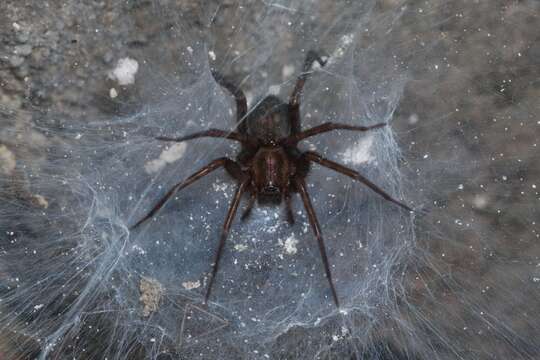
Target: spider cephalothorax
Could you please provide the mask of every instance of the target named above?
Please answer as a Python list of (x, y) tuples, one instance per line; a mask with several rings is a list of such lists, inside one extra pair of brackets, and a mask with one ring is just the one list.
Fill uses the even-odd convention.
[(307, 190), (305, 179), (310, 169), (310, 164), (314, 162), (350, 177), (361, 182), (386, 199), (409, 211), (413, 210), (392, 197), (356, 171), (324, 158), (316, 152), (298, 150), (297, 144), (308, 137), (338, 129), (358, 131), (366, 131), (383, 127), (385, 123), (368, 126), (358, 126), (329, 122), (302, 131), (300, 121), (300, 99), (306, 79), (315, 60), (323, 67), (325, 63), (316, 52), (310, 51), (307, 55), (303, 68), (288, 103), (283, 102), (275, 96), (266, 96), (248, 115), (246, 97), (241, 90), (220, 74), (212, 73), (219, 84), (231, 92), (235, 99), (237, 111), (237, 131), (230, 132), (218, 129), (210, 129), (178, 138), (158, 137), (159, 140), (180, 142), (195, 138), (206, 137), (225, 138), (237, 141), (241, 144), (241, 150), (235, 161), (225, 157), (216, 159), (172, 188), (162, 197), (148, 214), (131, 227), (134, 228), (154, 216), (172, 195), (218, 168), (224, 167), (227, 172), (238, 184), (225, 220), (203, 303), (208, 301), (226, 239), (243, 195), (249, 193), (249, 200), (242, 216), (242, 221), (248, 217), (256, 201), (265, 204), (279, 204), (284, 202), (288, 222), (292, 224), (294, 220), (291, 204), (292, 194), (298, 193), (302, 199), (311, 226), (317, 240), (325, 271), (335, 304), (339, 308), (339, 302), (333, 281), (320, 227)]

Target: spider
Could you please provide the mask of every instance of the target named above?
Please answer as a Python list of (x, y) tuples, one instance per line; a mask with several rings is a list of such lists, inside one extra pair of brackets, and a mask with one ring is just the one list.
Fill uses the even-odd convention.
[(323, 67), (326, 63), (316, 51), (309, 51), (305, 59), (302, 71), (297, 80), (293, 91), (287, 104), (274, 95), (266, 96), (249, 114), (244, 92), (220, 73), (212, 72), (213, 77), (220, 86), (228, 90), (235, 99), (237, 130), (231, 132), (213, 128), (177, 138), (163, 137), (155, 138), (163, 141), (180, 142), (201, 137), (224, 138), (240, 142), (241, 149), (235, 161), (224, 156), (214, 160), (169, 190), (156, 204), (149, 213), (130, 228), (135, 228), (154, 216), (174, 194), (219, 168), (223, 168), (238, 183), (226, 216), (211, 271), (203, 303), (208, 302), (219, 266), (225, 243), (243, 195), (249, 193), (249, 198), (241, 220), (248, 218), (255, 203), (277, 205), (284, 201), (287, 221), (291, 224), (295, 223), (291, 204), (292, 194), (298, 193), (302, 200), (311, 227), (317, 241), (325, 272), (336, 308), (340, 307), (339, 299), (334, 285), (320, 225), (310, 199), (305, 180), (310, 171), (310, 163), (316, 163), (345, 175), (364, 184), (387, 200), (411, 212), (411, 208), (395, 199), (369, 180), (356, 171), (327, 159), (313, 151), (302, 151), (296, 147), (299, 142), (310, 137), (335, 130), (369, 131), (386, 126), (386, 122), (368, 126), (358, 126), (329, 122), (304, 130), (301, 129), (300, 100), (305, 83), (311, 73), (311, 69), (315, 61)]

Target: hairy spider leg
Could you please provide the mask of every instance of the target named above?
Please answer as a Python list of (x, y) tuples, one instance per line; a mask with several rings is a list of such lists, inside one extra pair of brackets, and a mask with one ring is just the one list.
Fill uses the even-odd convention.
[(300, 97), (302, 96), (303, 92), (304, 85), (311, 73), (311, 67), (316, 60), (323, 67), (326, 63), (322, 59), (317, 52), (310, 50), (307, 54), (303, 67), (302, 72), (299, 76), (296, 82), (295, 87), (289, 99), (289, 115), (291, 130), (291, 134), (295, 134), (301, 131), (300, 104)]
[(246, 179), (238, 186), (232, 200), (223, 226), (217, 251), (212, 266), (212, 270), (203, 303), (206, 304), (210, 296), (212, 287), (217, 273), (219, 268), (219, 264), (225, 243), (228, 236), (231, 225), (236, 213), (242, 196), (245, 191), (245, 189), (249, 183), (250, 179)]
[(377, 129), (388, 125), (385, 123), (379, 123), (374, 125), (368, 126), (357, 126), (339, 123), (328, 122), (322, 124), (289, 136), (280, 140), (279, 143), (283, 145), (295, 145), (300, 141), (313, 136), (323, 133), (335, 130), (369, 131), (373, 129)]
[(304, 180), (300, 178), (295, 178), (295, 183), (303, 201), (304, 206), (306, 210), (310, 224), (315, 235), (317, 239), (318, 244), (321, 256), (325, 269), (325, 273), (329, 283), (334, 301), (338, 309), (340, 306), (336, 290), (333, 281), (325, 246), (320, 227), (318, 220), (306, 188), (306, 185)]
[(248, 109), (246, 97), (244, 93), (240, 88), (235, 85), (226, 77), (216, 71), (212, 71), (212, 74), (217, 83), (222, 87), (228, 90), (232, 94), (235, 99), (236, 103), (237, 126), (240, 133), (247, 136), (247, 122), (245, 121)]
[[(292, 225), (295, 221), (294, 216), (292, 209), (292, 199), (289, 192), (284, 195), (285, 203), (286, 218), (288, 223)], [(246, 207), (241, 217), (241, 221), (247, 220), (251, 214), (253, 208), (257, 197), (256, 192), (252, 192), (250, 195), (250, 198)]]
[(176, 138), (161, 136), (156, 137), (157, 140), (178, 142), (182, 142), (188, 140), (205, 137), (218, 138), (224, 138), (233, 140), (238, 141), (244, 143), (249, 143), (250, 141), (248, 137), (242, 134), (235, 132), (231, 132), (223, 130), (217, 129), (209, 129), (207, 130), (193, 133), (182, 137)]
[(288, 192), (286, 192), (284, 198), (285, 196), (285, 203), (286, 217), (289, 224), (292, 225), (295, 223), (294, 216), (292, 208), (292, 201), (291, 194)]
[(241, 217), (241, 221), (245, 221), (250, 215), (256, 200), (256, 192), (254, 191), (252, 191), (250, 195), (250, 198), (248, 203)]
[(130, 227), (130, 229), (134, 229), (146, 221), (154, 216), (175, 193), (190, 185), (215, 170), (223, 166), (225, 166), (228, 172), (234, 177), (239, 176), (236, 173), (241, 170), (239, 165), (231, 159), (224, 157), (214, 160), (190, 176), (185, 180), (177, 184), (166, 193), (157, 203), (148, 214), (137, 222), (137, 223)]
[(355, 180), (359, 181), (381, 196), (385, 199), (411, 212), (414, 210), (406, 205), (395, 199), (380, 188), (369, 180), (356, 171), (337, 163), (330, 160), (324, 158), (316, 152), (308, 151), (301, 155), (308, 160), (314, 162), (331, 169), (339, 173), (346, 175)]

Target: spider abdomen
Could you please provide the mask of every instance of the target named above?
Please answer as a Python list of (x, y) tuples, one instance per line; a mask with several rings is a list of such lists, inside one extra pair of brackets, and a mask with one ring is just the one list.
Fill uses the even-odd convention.
[(248, 133), (252, 136), (257, 138), (264, 144), (271, 144), (281, 138), (288, 136), (290, 132), (290, 126), (288, 118), (288, 105), (284, 103), (276, 96), (270, 95), (263, 99), (247, 117), (246, 122), (248, 129)]

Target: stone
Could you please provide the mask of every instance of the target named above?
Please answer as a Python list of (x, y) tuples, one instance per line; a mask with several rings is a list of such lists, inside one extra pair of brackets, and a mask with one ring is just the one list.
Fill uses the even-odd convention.
[(32, 53), (32, 46), (28, 44), (23, 44), (25, 45), (19, 45), (15, 46), (14, 51), (15, 54), (17, 55), (26, 57)]
[(24, 58), (20, 56), (14, 55), (9, 58), (9, 62), (12, 67), (18, 67), (22, 65), (24, 61)]

